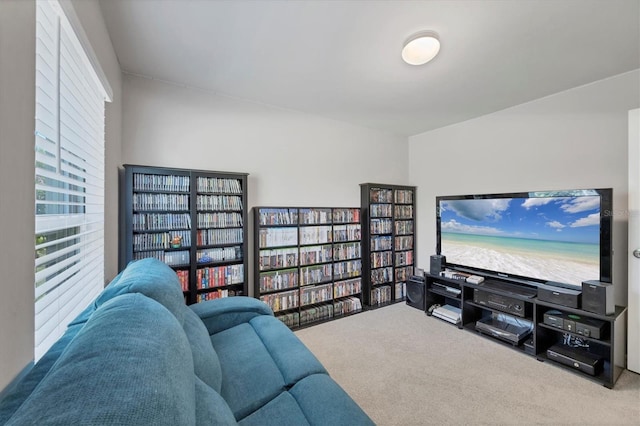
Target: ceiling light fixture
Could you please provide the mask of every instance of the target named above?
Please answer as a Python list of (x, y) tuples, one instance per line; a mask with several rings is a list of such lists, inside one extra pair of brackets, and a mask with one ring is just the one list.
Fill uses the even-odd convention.
[(423, 31), (413, 35), (406, 41), (402, 50), (402, 57), (405, 62), (411, 65), (422, 65), (432, 60), (438, 53), (440, 49), (440, 43), (438, 34), (432, 31)]

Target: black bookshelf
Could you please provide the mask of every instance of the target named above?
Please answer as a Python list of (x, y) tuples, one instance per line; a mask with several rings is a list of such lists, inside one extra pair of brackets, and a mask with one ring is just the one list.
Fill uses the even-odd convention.
[(248, 285), (247, 242), (247, 174), (133, 165), (124, 165), (120, 171), (120, 235), (119, 270), (123, 270), (130, 261), (150, 257), (158, 258), (173, 268), (179, 277), (187, 304), (216, 298), (247, 294)]
[(255, 264), (254, 269), (254, 296), (270, 306), (278, 318), (291, 328), (297, 328), (359, 312), (362, 308), (361, 251), (360, 208), (253, 207)]
[(378, 307), (405, 300), (406, 296), (406, 282), (413, 274), (415, 255), (415, 225), (416, 187), (409, 186), (369, 183), (362, 183), (361, 188), (361, 213), (363, 248), (363, 296), (364, 304), (369, 307)]

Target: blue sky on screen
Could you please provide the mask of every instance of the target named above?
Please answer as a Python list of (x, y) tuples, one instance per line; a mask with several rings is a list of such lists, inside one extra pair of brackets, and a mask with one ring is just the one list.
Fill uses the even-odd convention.
[(504, 237), (509, 237), (584, 243), (598, 243), (599, 237), (600, 211), (599, 213), (600, 200), (598, 196), (585, 196), (581, 197), (506, 198), (453, 200), (441, 200), (441, 232), (447, 232)]

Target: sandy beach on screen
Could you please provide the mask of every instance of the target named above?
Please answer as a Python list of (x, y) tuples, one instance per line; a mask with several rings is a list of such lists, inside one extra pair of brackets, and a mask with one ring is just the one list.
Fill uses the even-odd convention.
[(507, 272), (522, 276), (578, 285), (586, 279), (599, 279), (599, 269), (597, 264), (583, 263), (565, 259), (542, 255), (538, 253), (510, 252), (504, 252), (489, 248), (481, 248), (469, 246), (462, 243), (447, 241), (447, 250), (445, 254), (448, 263), (462, 264), (491, 270)]

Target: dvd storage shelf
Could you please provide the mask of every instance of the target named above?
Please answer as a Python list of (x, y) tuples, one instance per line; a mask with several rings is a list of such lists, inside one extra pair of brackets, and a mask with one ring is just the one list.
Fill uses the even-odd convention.
[(404, 300), (406, 295), (406, 282), (413, 274), (415, 254), (415, 187), (369, 183), (362, 183), (361, 188), (361, 198), (363, 245), (363, 296), (365, 305), (372, 307), (384, 305)]
[(246, 294), (248, 285), (246, 274), (247, 268), (246, 217), (247, 203), (247, 174), (131, 165), (124, 165), (120, 174), (120, 191), (121, 201), (119, 270), (123, 269), (129, 261), (150, 257), (158, 258), (173, 268), (179, 277), (187, 304), (216, 298)]
[(254, 295), (272, 308), (276, 316), (288, 326), (294, 328), (345, 315), (360, 312), (362, 308), (361, 255), (361, 235), (360, 212), (359, 208), (253, 207), (255, 240)]
[[(426, 273), (425, 278), (425, 310), (429, 313), (439, 306), (449, 306), (460, 309), (459, 323), (450, 318), (441, 318), (465, 330), (480, 334), (508, 347), (577, 374), (609, 388), (613, 387), (624, 368), (625, 362), (626, 308), (617, 306), (613, 315), (602, 315), (538, 300), (535, 288), (489, 279), (478, 285), (461, 280)], [(585, 360), (576, 364), (575, 360)]]

